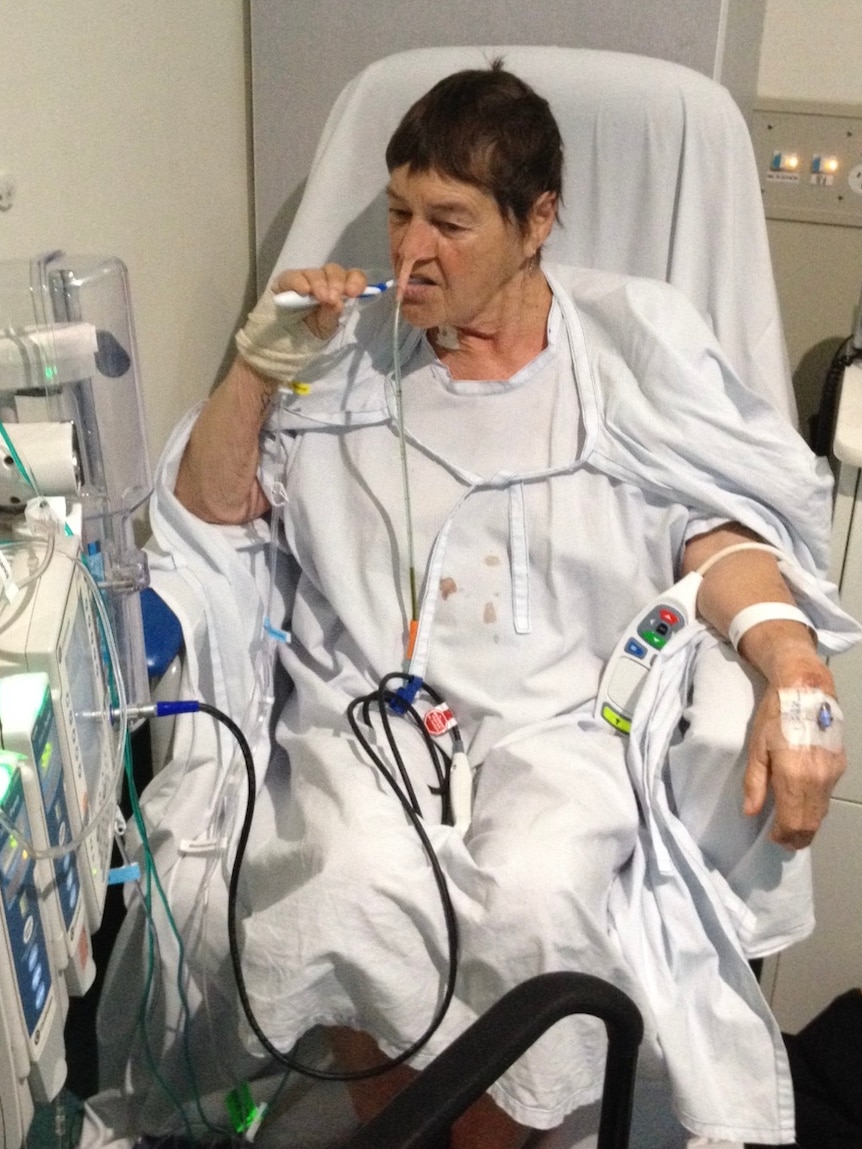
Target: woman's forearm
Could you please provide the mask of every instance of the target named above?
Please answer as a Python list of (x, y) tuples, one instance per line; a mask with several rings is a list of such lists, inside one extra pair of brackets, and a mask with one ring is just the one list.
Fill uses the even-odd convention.
[[(780, 572), (775, 556), (764, 551), (746, 550), (725, 556), (706, 574), (698, 596), (698, 612), (721, 634), (727, 636), (732, 620), (745, 608), (758, 603), (782, 603), (792, 607), (795, 600)], [(765, 619), (745, 632), (739, 643), (739, 653), (772, 684), (779, 687), (814, 678), (811, 685), (831, 684), (831, 676), (817, 654), (815, 639), (805, 623), (783, 619)], [(759, 541), (753, 534), (734, 524), (728, 525), (691, 540), (686, 548), (684, 566), (686, 572), (697, 569), (719, 552), (740, 542)]]
[(193, 428), (180, 464), (175, 489), (178, 500), (193, 514), (208, 522), (230, 524), (246, 522), (266, 512), (269, 504), (258, 482), (259, 435), (268, 413), (274, 385), (250, 367), (241, 357), (237, 357), (225, 378), (203, 407)]
[(283, 316), (277, 310), (272, 289), (266, 289), (235, 338), (239, 352), (229, 372), (203, 408), (194, 427), (181, 462), (175, 488), (176, 497), (188, 510), (205, 521), (226, 524), (244, 523), (266, 512), (270, 506), (258, 482), (259, 438), (275, 390), (300, 378), (304, 367), (319, 354), (338, 327), (346, 298), (357, 295), (366, 284), (365, 274), (328, 264), (324, 270), (286, 271), (275, 281), (274, 289), (316, 293), (325, 299), (308, 313)]
[[(775, 842), (793, 850), (809, 845), (828, 811), (831, 792), (847, 765), (839, 737), (832, 741), (813, 739), (803, 745), (789, 740), (783, 719), (785, 703), (781, 697), (814, 700), (817, 706), (825, 705), (837, 719), (840, 712), (835, 703), (835, 686), (832, 674), (817, 652), (815, 636), (803, 621), (766, 617), (743, 632), (738, 641), (738, 652), (764, 676), (768, 685), (755, 713), (750, 733), (744, 787), (744, 811), (751, 816), (763, 812), (770, 789), (774, 798), (774, 818), (770, 836)], [(698, 598), (698, 611), (720, 633), (727, 635), (732, 621), (744, 609), (758, 603), (793, 605), (793, 597), (779, 570), (774, 556), (761, 551), (747, 550), (721, 558), (705, 575)], [(690, 541), (686, 549), (684, 571), (698, 570), (710, 557), (727, 547), (756, 537), (732, 523)]]

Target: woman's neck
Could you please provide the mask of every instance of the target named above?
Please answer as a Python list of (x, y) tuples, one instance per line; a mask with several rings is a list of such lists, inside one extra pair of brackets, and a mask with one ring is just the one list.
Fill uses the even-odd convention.
[(486, 324), (433, 328), (427, 334), (438, 357), (446, 366), (454, 379), (494, 380), (510, 378), (535, 358), (547, 346), (547, 322), (553, 293), (538, 267), (515, 292), (510, 293), (501, 305), (499, 315)]

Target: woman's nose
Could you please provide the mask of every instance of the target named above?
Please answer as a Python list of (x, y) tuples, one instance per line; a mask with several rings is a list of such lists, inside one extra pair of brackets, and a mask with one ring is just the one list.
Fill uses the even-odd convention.
[(414, 265), (426, 262), (433, 258), (436, 250), (433, 228), (422, 220), (414, 218), (392, 232), (392, 262), (397, 274), (397, 293), (399, 299), (403, 299)]
[(413, 263), (432, 258), (435, 252), (434, 235), (434, 230), (428, 223), (421, 219), (413, 218), (396, 237), (396, 251), (400, 260)]

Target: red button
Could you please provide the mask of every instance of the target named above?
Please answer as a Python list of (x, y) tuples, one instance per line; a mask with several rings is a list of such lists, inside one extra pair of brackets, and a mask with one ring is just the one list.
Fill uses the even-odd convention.
[(423, 721), (426, 729), (431, 736), (438, 737), (445, 733), (455, 725), (455, 720), (452, 712), (445, 704), (431, 709), (425, 715)]
[(660, 610), (660, 618), (665, 622), (671, 625), (676, 625), (680, 620), (678, 615), (671, 611), (665, 608)]

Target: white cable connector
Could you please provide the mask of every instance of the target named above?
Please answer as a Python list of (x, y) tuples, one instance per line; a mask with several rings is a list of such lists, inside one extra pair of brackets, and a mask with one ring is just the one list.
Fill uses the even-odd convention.
[(469, 828), (472, 816), (473, 796), (473, 771), (466, 754), (462, 751), (456, 751), (452, 756), (450, 775), (449, 793), (455, 829), (463, 836)]
[(35, 537), (43, 537), (64, 532), (67, 511), (66, 500), (64, 496), (37, 496), (28, 500), (25, 509), (25, 523), (30, 534)]

